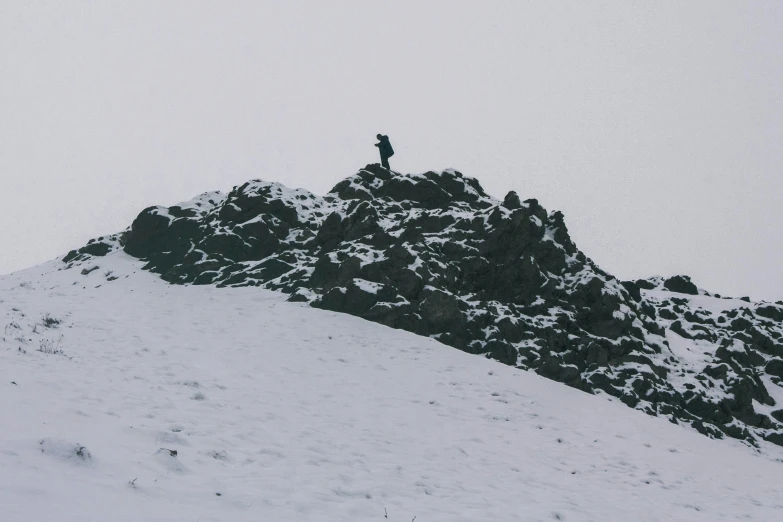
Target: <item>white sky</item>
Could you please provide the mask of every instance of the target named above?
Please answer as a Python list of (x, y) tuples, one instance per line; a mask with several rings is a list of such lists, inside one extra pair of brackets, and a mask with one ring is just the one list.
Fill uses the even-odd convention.
[(478, 178), (487, 191), (499, 198), (513, 188), (523, 198), (536, 197), (550, 210), (561, 209), (577, 245), (605, 269), (624, 279), (685, 272), (710, 291), (778, 301), (783, 294), (783, 2), (603, 2), (441, 1), (349, 2), (105, 1), (35, 2), (0, 0), (0, 274), (53, 258), (95, 236), (124, 229), (144, 206), (179, 202), (208, 190), (225, 190), (254, 177), (324, 193), (344, 177), (378, 158), (374, 134), (388, 133), (396, 151), (391, 167), (408, 173), (451, 167)]

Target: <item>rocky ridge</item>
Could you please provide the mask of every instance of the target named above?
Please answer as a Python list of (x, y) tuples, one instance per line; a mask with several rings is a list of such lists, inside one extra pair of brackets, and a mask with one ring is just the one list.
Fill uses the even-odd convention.
[(258, 286), (290, 294), (290, 300), (306, 302), (315, 307), (346, 313), (434, 338), (446, 344), (526, 369), (590, 393), (605, 393), (651, 415), (661, 415), (715, 437), (727, 435), (756, 445), (760, 439), (783, 445), (783, 303), (756, 303), (710, 295), (684, 276), (621, 282), (592, 263), (572, 242), (561, 212), (548, 213), (534, 198), (523, 201), (512, 191), (501, 201), (487, 195), (477, 181), (452, 170), (407, 176), (370, 164), (323, 196), (265, 181), (250, 181), (226, 194), (207, 193), (179, 206), (145, 208), (126, 232), (96, 239), (62, 258), (68, 269), (82, 266), (87, 274), (98, 258), (120, 249), (146, 262), (145, 267), (172, 284), (213, 284), (219, 286)]

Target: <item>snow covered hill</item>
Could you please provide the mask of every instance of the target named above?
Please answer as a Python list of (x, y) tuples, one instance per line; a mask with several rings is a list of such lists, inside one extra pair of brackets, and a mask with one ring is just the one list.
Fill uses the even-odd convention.
[[(734, 439), (711, 440), (686, 427), (643, 414), (605, 396), (590, 395), (529, 372), (451, 348), (436, 341), (354, 317), (284, 300), (286, 295), (255, 287), (176, 286), (141, 268), (144, 263), (117, 249), (98, 259), (88, 256), (68, 270), (61, 260), (0, 278), (0, 315), (5, 318), (0, 345), (0, 506), (3, 521), (397, 521), (654, 521), (778, 520), (783, 509), (781, 448), (762, 441), (755, 450)], [(671, 349), (698, 369), (704, 356), (677, 342)]]
[(106, 254), (121, 250), (146, 262), (144, 267), (171, 283), (227, 287), (254, 286), (290, 293), (292, 301), (308, 302), (314, 307), (346, 313), (432, 338), (465, 351), (486, 356), (589, 392), (612, 395), (631, 407), (689, 425), (710, 437), (732, 436), (755, 446), (764, 441), (783, 443), (783, 351), (783, 303), (763, 303), (721, 298), (699, 289), (686, 277), (621, 282), (600, 268), (573, 244), (561, 212), (547, 212), (534, 198), (523, 201), (513, 191), (500, 200), (486, 194), (477, 180), (452, 170), (405, 175), (370, 165), (341, 182), (324, 198), (267, 181), (250, 181), (225, 194), (207, 193), (178, 206), (145, 208), (124, 233), (97, 239), (63, 257), (64, 266), (74, 271), (89, 270)]

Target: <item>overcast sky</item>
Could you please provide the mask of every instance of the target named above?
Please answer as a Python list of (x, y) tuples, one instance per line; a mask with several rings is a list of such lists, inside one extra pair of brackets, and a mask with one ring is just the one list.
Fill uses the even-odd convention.
[(783, 2), (626, 2), (420, 1), (354, 2), (102, 1), (36, 2), (0, 0), (0, 274), (36, 264), (78, 247), (91, 237), (124, 229), (142, 209), (153, 204), (172, 204), (208, 190), (226, 190), (254, 177), (324, 194), (343, 177), (378, 159), (374, 135), (388, 133), (396, 150), (391, 167), (406, 173), (452, 167), (479, 179), (487, 191), (501, 199), (508, 190), (539, 199), (549, 210), (562, 210), (576, 244), (603, 268), (623, 279), (684, 273), (710, 291), (774, 301), (783, 296)]

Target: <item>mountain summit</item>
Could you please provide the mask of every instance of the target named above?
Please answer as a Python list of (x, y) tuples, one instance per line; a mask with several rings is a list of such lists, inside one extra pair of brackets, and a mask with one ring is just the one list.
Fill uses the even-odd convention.
[(763, 439), (783, 446), (783, 303), (759, 303), (710, 295), (684, 276), (623, 282), (602, 270), (574, 245), (560, 212), (548, 213), (534, 198), (523, 201), (512, 191), (501, 200), (488, 196), (477, 181), (453, 170), (406, 176), (372, 164), (336, 185), (325, 197), (263, 181), (247, 182), (227, 194), (207, 193), (179, 206), (145, 208), (124, 233), (96, 239), (62, 258), (67, 267), (89, 270), (95, 259), (119, 249), (145, 261), (145, 268), (173, 284), (215, 285), (219, 287), (258, 286), (290, 294), (290, 301), (309, 302), (313, 307), (342, 312), (439, 340), (443, 343), (537, 373), (586, 392), (607, 394), (651, 415), (664, 416), (717, 438), (727, 435), (754, 445)]

